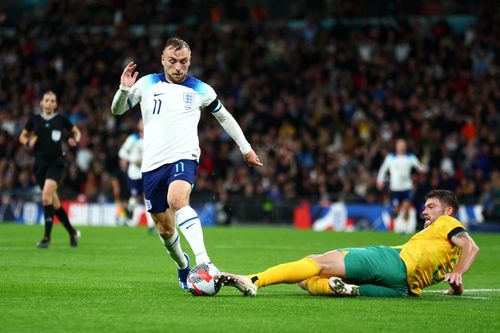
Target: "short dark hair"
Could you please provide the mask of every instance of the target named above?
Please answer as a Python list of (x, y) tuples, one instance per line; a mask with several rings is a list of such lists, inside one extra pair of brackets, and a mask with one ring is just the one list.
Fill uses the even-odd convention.
[(175, 51), (177, 51), (183, 48), (187, 48), (190, 52), (191, 50), (189, 44), (185, 41), (180, 38), (176, 37), (172, 37), (168, 39), (163, 49), (164, 50), (167, 48), (171, 47), (175, 49)]
[(453, 215), (454, 217), (457, 213), (459, 208), (459, 204), (458, 200), (454, 192), (447, 190), (435, 189), (433, 190), (432, 190), (426, 194), (425, 199), (426, 200), (433, 198), (437, 199), (443, 204), (448, 207), (452, 207), (453, 211)]
[(42, 95), (41, 100), (43, 99), (45, 95), (53, 95), (55, 98), (57, 102), (57, 94), (52, 90), (49, 90), (45, 91)]
[(52, 90), (48, 90), (44, 92), (42, 96), (45, 95), (49, 94), (52, 95), (57, 96), (55, 92)]

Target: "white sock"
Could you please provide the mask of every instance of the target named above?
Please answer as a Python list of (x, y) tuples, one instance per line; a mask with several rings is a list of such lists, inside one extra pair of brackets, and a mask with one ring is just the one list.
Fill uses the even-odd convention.
[(175, 230), (175, 234), (170, 238), (166, 240), (164, 239), (160, 236), (160, 238), (172, 259), (175, 261), (178, 268), (186, 268), (188, 264), (181, 247), (179, 234), (178, 234), (177, 230)]
[(134, 197), (130, 197), (128, 201), (128, 205), (127, 208), (129, 212), (133, 213), (135, 208), (137, 205), (138, 204), (136, 198)]
[(188, 242), (192, 250), (196, 257), (196, 263), (198, 264), (210, 261), (204, 243), (203, 233), (200, 220), (197, 214), (193, 208), (189, 206), (185, 206), (177, 211), (175, 214), (175, 218), (176, 222), (184, 236)]
[(153, 219), (150, 213), (146, 211), (145, 213), (146, 217), (147, 225), (148, 228), (154, 228), (155, 226), (154, 220)]

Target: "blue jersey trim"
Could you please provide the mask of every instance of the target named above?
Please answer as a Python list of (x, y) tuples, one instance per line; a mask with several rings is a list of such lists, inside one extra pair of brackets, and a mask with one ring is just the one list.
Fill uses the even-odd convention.
[[(183, 82), (177, 83), (170, 83), (172, 84), (176, 84), (184, 86), (192, 89), (200, 93), (203, 81), (191, 76), (187, 76), (185, 80)], [(154, 84), (158, 82), (162, 82), (169, 83), (166, 78), (164, 73), (155, 73), (149, 75), (150, 83)]]
[(200, 80), (195, 78), (191, 76), (187, 76), (185, 80), (178, 84), (185, 86), (194, 90), (198, 90), (197, 88), (200, 86), (201, 82)]
[(165, 74), (163, 73), (154, 73), (149, 75), (151, 85), (152, 84), (154, 84), (158, 82), (164, 82), (168, 83), (168, 82), (165, 77)]

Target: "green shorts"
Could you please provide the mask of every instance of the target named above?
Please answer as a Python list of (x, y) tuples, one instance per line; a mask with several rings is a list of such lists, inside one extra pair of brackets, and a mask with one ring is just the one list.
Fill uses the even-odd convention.
[(350, 282), (360, 286), (360, 295), (386, 297), (399, 297), (408, 295), (408, 287), (407, 282), (406, 267), (399, 255), (401, 249), (387, 246), (373, 246), (361, 248), (348, 248), (338, 249), (344, 252), (345, 257), (344, 259), (346, 274), (345, 278)]

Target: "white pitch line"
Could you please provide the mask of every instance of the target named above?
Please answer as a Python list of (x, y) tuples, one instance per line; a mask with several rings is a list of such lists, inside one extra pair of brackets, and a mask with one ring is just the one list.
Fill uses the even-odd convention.
[(465, 298), (472, 299), (485, 300), (489, 300), (490, 298), (491, 297), (475, 296), (469, 296), (465, 295), (455, 296), (446, 296), (442, 293), (446, 292), (444, 290), (442, 291), (433, 290), (431, 291), (427, 291), (424, 293), (440, 293), (444, 295), (442, 296), (449, 297), (454, 297)]
[[(465, 289), (464, 292), (500, 292), (500, 289)], [(447, 291), (445, 290), (428, 290), (424, 292), (427, 293), (441, 293)]]
[(459, 297), (463, 298), (476, 299), (483, 300), (487, 300), (491, 299), (489, 297), (473, 296), (459, 296)]
[[(466, 292), (500, 292), (500, 289), (467, 289), (463, 291)], [(490, 299), (489, 297), (475, 296), (462, 295), (457, 297), (464, 298), (475, 299), (486, 300)], [(425, 291), (425, 293), (443, 293), (447, 290), (427, 290), (429, 291)]]

